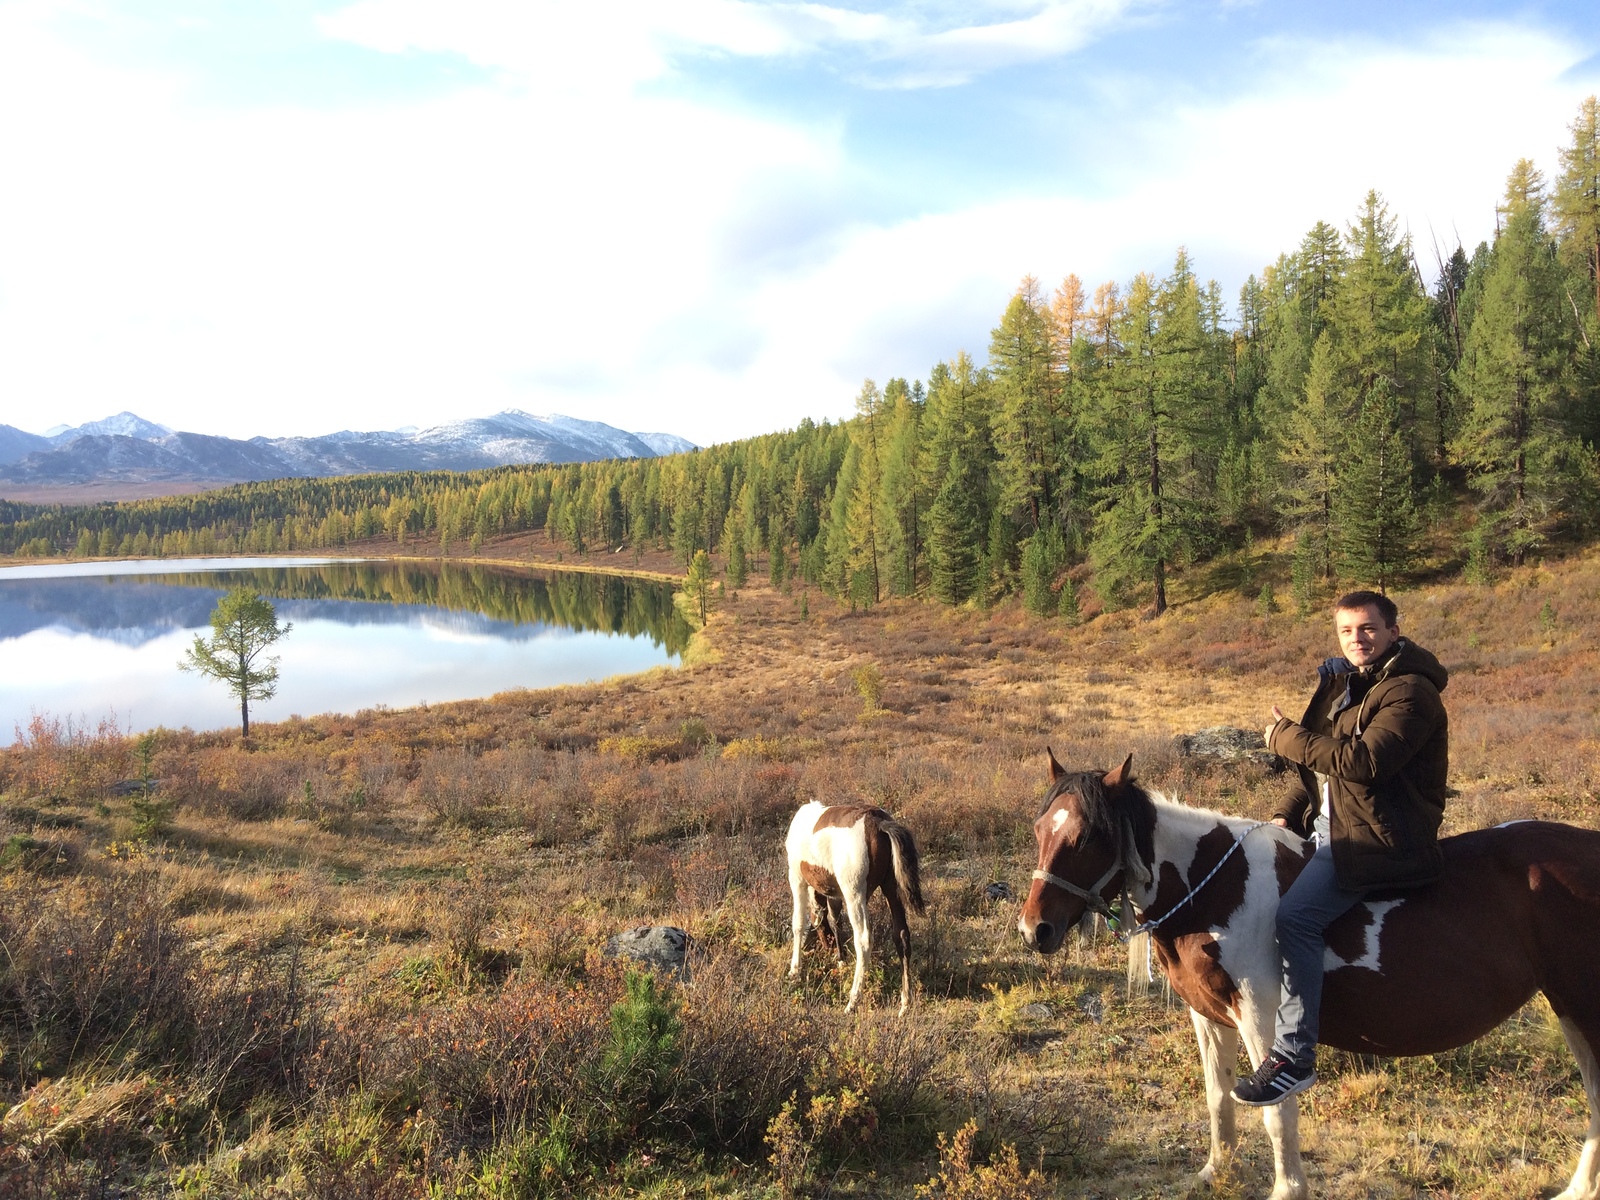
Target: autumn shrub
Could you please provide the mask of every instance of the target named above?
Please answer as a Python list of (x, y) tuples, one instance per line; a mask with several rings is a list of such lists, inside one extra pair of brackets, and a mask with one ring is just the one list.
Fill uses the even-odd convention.
[(935, 1176), (916, 1190), (917, 1200), (1043, 1200), (1054, 1193), (1038, 1169), (1022, 1172), (1016, 1146), (1002, 1144), (993, 1152), (988, 1163), (974, 1163), (974, 1152), (980, 1128), (975, 1120), (970, 1120), (952, 1136), (938, 1135), (939, 1169)]
[(0, 883), (0, 940), (8, 951), (0, 963), (0, 1038), (5, 1048), (0, 1064), (16, 1086), (27, 1086), (40, 1076), (58, 1074), (74, 1060), (111, 1052), (118, 1056), (167, 1053), (184, 1032), (190, 951), (164, 907), (153, 871), (117, 871), (104, 877), (84, 876), (64, 886), (45, 889), (25, 877), (10, 876)]
[(111, 716), (91, 725), (35, 712), (25, 727), (19, 723), (15, 730), (16, 746), (6, 754), (6, 787), (25, 796), (59, 800), (82, 800), (102, 796), (132, 769), (133, 760), (128, 740)]

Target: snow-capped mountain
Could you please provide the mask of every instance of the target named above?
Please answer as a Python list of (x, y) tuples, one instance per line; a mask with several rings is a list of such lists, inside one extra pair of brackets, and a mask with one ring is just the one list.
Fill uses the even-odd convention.
[(54, 445), (59, 446), (81, 437), (97, 435), (112, 436), (127, 436), (147, 441), (160, 439), (175, 432), (169, 428), (146, 420), (129, 411), (124, 411), (113, 416), (74, 427), (58, 425), (42, 435)]
[(656, 456), (695, 449), (694, 444), (670, 434), (637, 435), (602, 423), (558, 415), (536, 416), (513, 409), (490, 416), (456, 421), (429, 428), (386, 431), (342, 431), (317, 437), (253, 438), (246, 441), (171, 430), (127, 412), (77, 427), (58, 427), (43, 437), (0, 425), (0, 481), (41, 485), (111, 482), (189, 482), (218, 483), (401, 470), (467, 470), (518, 463), (553, 463)]

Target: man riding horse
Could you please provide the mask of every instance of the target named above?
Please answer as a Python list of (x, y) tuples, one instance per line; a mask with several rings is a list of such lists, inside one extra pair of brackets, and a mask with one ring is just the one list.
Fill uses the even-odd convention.
[(1449, 724), (1440, 698), (1448, 673), (1433, 655), (1400, 635), (1396, 605), (1386, 595), (1358, 590), (1340, 597), (1335, 606), (1335, 627), (1343, 657), (1329, 658), (1319, 669), (1319, 684), (1300, 723), (1289, 721), (1275, 705), (1266, 735), (1268, 748), (1298, 767), (1298, 783), (1275, 815), (1274, 822), (1316, 842), (1316, 852), (1281, 898), (1275, 922), (1284, 971), (1273, 1048), (1257, 1070), (1232, 1089), (1235, 1100), (1256, 1107), (1274, 1105), (1315, 1083), (1315, 1058), (1324, 975), (1325, 929), (1375, 888), (1415, 887), (1438, 880), (1444, 867), (1437, 839), (1446, 793)]

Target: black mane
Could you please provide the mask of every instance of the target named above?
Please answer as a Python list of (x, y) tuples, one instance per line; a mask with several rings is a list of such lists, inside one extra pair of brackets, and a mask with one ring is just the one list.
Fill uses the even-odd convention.
[(1155, 817), (1155, 804), (1137, 780), (1130, 778), (1116, 794), (1107, 791), (1104, 781), (1106, 770), (1091, 770), (1066, 773), (1049, 788), (1039, 812), (1041, 816), (1062, 794), (1070, 792), (1077, 795), (1084, 825), (1084, 834), (1080, 844), (1093, 834), (1099, 834), (1126, 854), (1126, 847), (1122, 846), (1122, 819), (1126, 818), (1133, 835), (1134, 849), (1141, 861), (1147, 864), (1154, 860), (1153, 829)]

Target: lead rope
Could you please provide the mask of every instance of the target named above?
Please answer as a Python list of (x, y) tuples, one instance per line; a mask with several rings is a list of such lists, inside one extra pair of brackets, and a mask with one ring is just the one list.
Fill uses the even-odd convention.
[[(1270, 821), (1260, 821), (1253, 824), (1241, 833), (1210, 872), (1164, 915), (1153, 920), (1141, 922), (1124, 933), (1120, 928), (1121, 918), (1114, 918), (1115, 922), (1111, 932), (1122, 942), (1126, 943), (1134, 937), (1157, 929), (1191, 901), (1217, 874), (1230, 858), (1243, 844), (1246, 837), (1255, 830), (1271, 823)], [(1123, 901), (1127, 910), (1131, 912), (1132, 908), (1131, 896), (1124, 885)], [(1151, 951), (1147, 942), (1147, 958)]]

